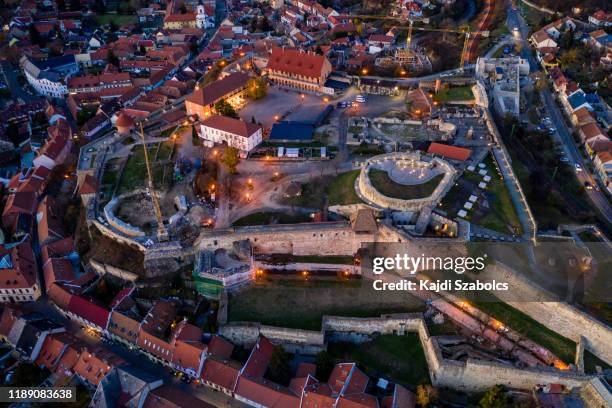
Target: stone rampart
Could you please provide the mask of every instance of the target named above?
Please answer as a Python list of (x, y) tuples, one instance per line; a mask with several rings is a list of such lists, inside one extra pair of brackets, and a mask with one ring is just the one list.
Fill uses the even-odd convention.
[(112, 229), (104, 225), (99, 221), (94, 219), (93, 224), (101, 233), (109, 238), (114, 240), (119, 243), (127, 245), (132, 246), (145, 253), (147, 248), (137, 241), (129, 237), (124, 236), (118, 233)]
[(372, 168), (376, 168), (377, 164), (387, 161), (404, 161), (421, 162), (420, 154), (416, 153), (391, 153), (373, 157), (366, 162), (366, 165), (362, 167), (358, 181), (358, 193), (366, 200), (373, 204), (382, 208), (390, 208), (403, 211), (417, 211), (429, 206), (435, 206), (441, 200), (451, 187), (457, 171), (447, 162), (438, 158), (433, 159), (429, 162), (422, 161), (423, 164), (435, 166), (443, 171), (444, 176), (432, 193), (428, 197), (409, 199), (403, 199), (386, 196), (376, 189), (370, 180), (369, 173)]
[(95, 271), (101, 275), (109, 274), (123, 280), (133, 282), (138, 279), (138, 275), (132, 272), (110, 265), (98, 262), (92, 259), (89, 262), (89, 264)]
[[(343, 335), (342, 339), (356, 339), (357, 343), (367, 336), (374, 336), (382, 334), (401, 335), (410, 332), (417, 333), (425, 356), (432, 384), (436, 386), (474, 392), (486, 390), (497, 384), (528, 390), (533, 389), (536, 385), (558, 383), (570, 388), (587, 386), (596, 376), (582, 374), (576, 371), (564, 371), (548, 367), (518, 368), (502, 363), (469, 359), (465, 362), (444, 359), (436, 339), (430, 336), (423, 315), (418, 313), (384, 315), (380, 317), (360, 318), (333, 316), (323, 316), (321, 332), (265, 326), (257, 323), (240, 322), (228, 324), (220, 328), (220, 334), (235, 343), (252, 347), (260, 334), (269, 338), (273, 343), (281, 345), (291, 351), (298, 351), (308, 354), (326, 349), (325, 339), (334, 338), (336, 333)], [(354, 337), (346, 336), (353, 333)]]
[(136, 227), (125, 222), (114, 215), (114, 211), (118, 204), (121, 198), (119, 197), (114, 197), (105, 205), (103, 210), (105, 218), (112, 227), (118, 230), (122, 233), (128, 236), (135, 237), (144, 237), (145, 233), (140, 229)]
[(326, 349), (325, 337), (323, 332), (295, 329), (291, 329), (262, 325), (258, 323), (244, 322), (237, 322), (224, 325), (219, 330), (219, 334), (228, 339), (232, 342), (247, 347), (252, 347), (256, 342), (260, 334), (267, 338), (274, 344), (281, 345), (287, 352), (314, 355)]
[(283, 253), (297, 255), (310, 255), (315, 254), (323, 256), (330, 255), (353, 255), (359, 248), (362, 241), (373, 240), (373, 236), (356, 236), (348, 222), (331, 222), (327, 223), (310, 223), (286, 225), (270, 225), (264, 226), (232, 228), (224, 230), (205, 231), (200, 236), (197, 244), (199, 248), (213, 250), (220, 248), (231, 250), (233, 242), (243, 240), (249, 240), (255, 252), (260, 253)]
[[(516, 309), (526, 314), (548, 328), (577, 343), (580, 341), (581, 336), (584, 336), (584, 344), (585, 348), (607, 363), (612, 365), (612, 329), (603, 323), (598, 321), (586, 313), (564, 302), (532, 302), (524, 301), (518, 302), (506, 295), (500, 294), (499, 298)], [(524, 299), (543, 299), (550, 298), (550, 294), (543, 289), (530, 282), (508, 267), (499, 263), (485, 269), (483, 279), (495, 279), (507, 282), (512, 289), (512, 294), (521, 293)]]

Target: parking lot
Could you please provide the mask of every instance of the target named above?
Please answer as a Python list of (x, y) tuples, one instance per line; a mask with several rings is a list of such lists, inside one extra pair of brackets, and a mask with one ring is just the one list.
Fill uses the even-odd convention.
[(248, 103), (244, 108), (239, 111), (239, 116), (245, 121), (251, 121), (253, 117), (265, 127), (270, 127), (275, 121), (282, 120), (291, 120), (295, 121), (312, 120), (323, 111), (328, 104), (332, 103), (330, 99), (326, 102), (323, 97), (309, 94), (303, 94), (298, 92), (281, 89), (277, 87), (271, 86), (268, 90), (267, 96), (262, 99)]

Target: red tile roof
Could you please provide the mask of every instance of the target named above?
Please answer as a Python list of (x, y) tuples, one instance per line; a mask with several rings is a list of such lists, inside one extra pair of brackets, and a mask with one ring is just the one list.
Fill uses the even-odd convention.
[(237, 91), (245, 87), (250, 78), (248, 74), (242, 72), (238, 72), (216, 81), (202, 88), (197, 89), (185, 99), (195, 104), (206, 106), (210, 105), (223, 98), (227, 95)]
[(52, 283), (46, 293), (49, 297), (60, 309), (65, 310), (67, 309), (69, 305), (73, 295), (65, 288), (61, 285), (57, 283)]
[(236, 385), (239, 374), (239, 370), (231, 365), (218, 361), (212, 358), (206, 358), (202, 372), (202, 379), (217, 385), (222, 388), (233, 391)]
[(397, 384), (394, 385), (394, 391), (392, 395), (384, 398), (381, 403), (382, 408), (414, 408), (416, 400), (415, 394), (410, 391), (404, 387)]
[(50, 286), (55, 282), (72, 282), (76, 277), (72, 264), (68, 259), (62, 258), (50, 258), (43, 266), (43, 272), (45, 280), (46, 289), (49, 290)]
[(261, 127), (255, 124), (237, 119), (224, 116), (212, 116), (202, 121), (202, 125), (247, 138), (257, 132)]
[(78, 295), (73, 295), (68, 306), (68, 311), (99, 327), (106, 329), (110, 314), (109, 310), (97, 305)]
[(24, 289), (33, 287), (38, 282), (35, 256), (30, 243), (26, 241), (12, 247), (8, 247), (5, 245), (0, 245), (0, 288), (5, 289)]
[(163, 385), (149, 393), (144, 403), (143, 408), (214, 408), (214, 406), (207, 403), (188, 394), (173, 386), (167, 385)]
[(88, 382), (94, 385), (98, 385), (103, 378), (114, 368), (125, 363), (122, 359), (113, 353), (101, 347), (95, 347), (90, 350), (83, 349), (79, 358), (73, 369), (75, 373)]
[(79, 194), (83, 195), (84, 194), (95, 194), (99, 188), (99, 184), (98, 180), (94, 177), (88, 174), (83, 178), (83, 180), (79, 188)]
[(63, 257), (69, 254), (74, 251), (74, 241), (72, 237), (68, 237), (49, 243), (41, 248), (41, 251), (43, 264), (49, 259), (55, 257)]
[(270, 408), (294, 408), (300, 406), (300, 398), (287, 389), (276, 384), (262, 379), (257, 380), (242, 376), (238, 380), (238, 382), (235, 393), (242, 397), (255, 402), (262, 406)]
[(310, 375), (314, 376), (316, 371), (316, 365), (312, 363), (301, 362), (298, 366), (296, 373), (296, 378), (306, 377)]
[(65, 332), (57, 333), (51, 334), (46, 337), (38, 357), (35, 362), (39, 366), (52, 370), (56, 367), (67, 348), (71, 344), (75, 343), (77, 340), (72, 336)]
[(463, 161), (467, 160), (470, 156), (472, 152), (470, 149), (464, 148), (433, 142), (430, 145), (427, 151), (428, 154), (432, 154), (441, 156), (450, 159), (454, 160)]
[(322, 76), (322, 72), (327, 60), (326, 57), (316, 54), (293, 49), (274, 48), (268, 60), (267, 69), (277, 71), (314, 78), (318, 78)]
[(0, 336), (7, 337), (11, 330), (18, 317), (22, 315), (22, 311), (14, 306), (7, 303), (2, 311), (2, 314), (0, 318)]
[(379, 406), (377, 398), (371, 395), (363, 393), (353, 394), (339, 397), (335, 408), (378, 408)]
[(254, 378), (263, 377), (267, 369), (270, 360), (274, 351), (274, 346), (265, 336), (260, 335), (257, 342), (253, 348), (247, 361), (241, 371), (241, 375), (249, 376)]
[(14, 218), (19, 214), (26, 214), (33, 215), (35, 211), (37, 203), (37, 197), (35, 193), (31, 192), (17, 192), (17, 193), (9, 195), (2, 216), (2, 220), (5, 227), (12, 225)]
[(172, 363), (178, 368), (184, 370), (190, 370), (198, 375), (200, 374), (200, 367), (204, 358), (204, 353), (207, 347), (201, 342), (203, 331), (199, 328), (188, 323), (184, 320), (177, 325), (173, 335), (173, 344)]

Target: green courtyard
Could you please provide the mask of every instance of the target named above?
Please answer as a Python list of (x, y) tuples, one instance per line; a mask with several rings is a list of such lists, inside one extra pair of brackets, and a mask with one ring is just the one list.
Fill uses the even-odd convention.
[(472, 172), (466, 170), (446, 195), (440, 204), (439, 208), (450, 216), (454, 217), (471, 195), (480, 195), (478, 201), (474, 204), (474, 208), (468, 212), (466, 219), (476, 224), (497, 232), (522, 234), (522, 227), (512, 199), (504, 181), (498, 170), (490, 153), (484, 160), (485, 168), (491, 179), (485, 191), (479, 189), (478, 185), (483, 179), (476, 171)]
[(397, 183), (391, 179), (387, 171), (372, 168), (368, 174), (373, 187), (387, 197), (407, 200), (423, 198), (430, 196), (438, 186), (444, 177), (444, 174), (438, 174), (426, 182), (421, 184), (407, 185)]
[(300, 196), (281, 199), (283, 204), (299, 207), (312, 208), (320, 209), (324, 206), (327, 198), (327, 206), (356, 204), (362, 202), (355, 191), (355, 183), (361, 170), (354, 170), (334, 175), (326, 175), (315, 178), (306, 183), (302, 183), (302, 192)]
[[(173, 164), (171, 160), (174, 150), (174, 143), (171, 142), (155, 143), (147, 145), (147, 151), (152, 170), (154, 186), (157, 188), (162, 188), (167, 187), (171, 184), (173, 176)], [(128, 158), (119, 180), (119, 185), (117, 190), (119, 194), (131, 191), (138, 188), (142, 188), (146, 186), (147, 172), (143, 145), (135, 145), (131, 154)]]
[(382, 335), (369, 342), (359, 344), (347, 343), (329, 343), (328, 352), (331, 358), (336, 362), (354, 361), (372, 378), (380, 376), (393, 379), (406, 385), (430, 384), (430, 379), (426, 359), (417, 333), (408, 333), (402, 336), (394, 335)]
[(423, 312), (424, 308), (423, 302), (416, 298), (403, 293), (390, 293), (384, 296), (373, 290), (370, 282), (357, 279), (322, 278), (300, 279), (266, 277), (260, 278), (250, 287), (234, 294), (229, 295), (228, 321), (253, 321), (268, 325), (311, 330), (321, 330), (321, 318), (325, 315), (335, 315), (357, 317), (372, 317), (387, 313)]

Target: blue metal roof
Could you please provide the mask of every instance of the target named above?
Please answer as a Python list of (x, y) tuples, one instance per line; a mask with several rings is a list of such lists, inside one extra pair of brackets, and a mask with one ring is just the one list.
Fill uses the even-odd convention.
[(313, 139), (314, 127), (313, 125), (297, 122), (291, 122), (285, 121), (283, 122), (275, 123), (272, 128), (269, 139), (272, 141), (280, 140), (303, 141), (309, 141)]
[(576, 109), (583, 105), (587, 102), (584, 93), (580, 92), (576, 92), (568, 98), (568, 102), (572, 108), (572, 109)]

